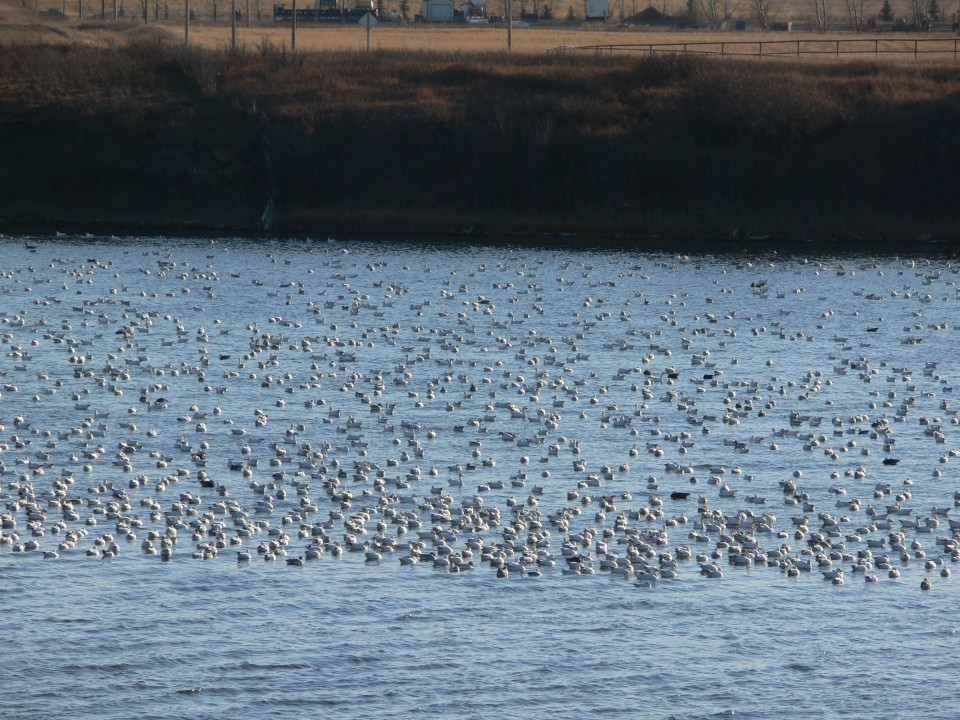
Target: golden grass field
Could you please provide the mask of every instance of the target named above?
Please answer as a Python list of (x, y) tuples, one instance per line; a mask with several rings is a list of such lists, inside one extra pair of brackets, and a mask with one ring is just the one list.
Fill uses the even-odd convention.
[[(371, 31), (371, 49), (453, 52), (494, 52), (506, 50), (508, 45), (507, 28), (502, 26), (446, 26), (410, 25), (403, 27), (384, 23)], [(554, 26), (555, 27), (515, 28), (512, 35), (513, 50), (518, 52), (541, 53), (554, 51), (561, 47), (569, 46), (647, 41), (634, 38), (637, 34), (592, 27), (584, 29), (580, 27)], [(315, 28), (300, 24), (297, 35), (297, 48), (306, 51), (329, 50), (366, 50), (366, 32), (357, 25)], [(265, 39), (273, 44), (290, 43), (292, 34), (290, 25), (275, 26), (267, 22), (262, 28), (238, 27), (238, 41), (255, 44)], [(231, 39), (230, 27), (205, 27), (190, 29), (191, 42), (209, 46), (229, 44)], [(668, 33), (657, 33), (664, 37)]]
[[(77, 21), (80, 0), (76, 0), (9, 0), (0, 0), (0, 43), (23, 42), (75, 42), (105, 46), (126, 44), (132, 41), (155, 36), (176, 43), (184, 40), (184, 1), (147, 0), (150, 22), (132, 16), (140, 11), (142, 0), (123, 0), (127, 20), (114, 22), (89, 19)], [(617, 27), (613, 20), (606, 24), (554, 21), (512, 30), (512, 51), (523, 53), (541, 53), (592, 45), (712, 43), (701, 47), (712, 53), (722, 41), (727, 44), (726, 52), (757, 53), (750, 43), (806, 42), (824, 43), (825, 35), (805, 32), (747, 32), (659, 29), (648, 26)], [(414, 22), (403, 27), (384, 21), (371, 32), (371, 49), (440, 52), (499, 52), (508, 49), (508, 31), (505, 25), (432, 25)], [(366, 31), (353, 21), (344, 25), (300, 23), (296, 38), (298, 51), (362, 51), (366, 49)], [(245, 16), (248, 6), (253, 19), (250, 28), (242, 18), (237, 25), (238, 44), (251, 48), (269, 45), (289, 47), (292, 37), (290, 23), (274, 23), (270, 0), (261, 0), (262, 22), (256, 20), (256, 0), (236, 0), (238, 10)], [(233, 37), (229, 21), (211, 22), (213, 0), (191, 0), (191, 6), (201, 19), (190, 23), (189, 44), (205, 47), (229, 47)], [(885, 34), (881, 43), (912, 43), (914, 38), (942, 38), (944, 56), (952, 55), (956, 33), (943, 32), (923, 35)], [(840, 31), (828, 34), (849, 43), (842, 58), (855, 57), (856, 43), (881, 37)], [(99, 15), (102, 9), (112, 15), (112, 0), (83, 0), (84, 16)], [(218, 0), (218, 17), (229, 18), (230, 4), (225, 0)], [(66, 10), (67, 19), (51, 18), (43, 12), (47, 9)], [(419, 2), (411, 1), (411, 12), (419, 11)], [(863, 44), (864, 53), (872, 55), (873, 49)], [(557, 4), (559, 15), (568, 6)], [(930, 60), (941, 60), (945, 57), (931, 55)]]
[[(684, 44), (700, 44), (705, 51), (716, 52), (718, 43), (725, 42), (728, 52), (741, 50), (747, 53), (755, 53), (752, 43), (778, 41), (823, 42), (824, 37), (812, 34), (761, 33), (757, 32), (725, 33), (702, 31), (658, 31), (634, 29), (621, 30), (594, 26), (556, 26), (515, 28), (512, 34), (512, 47), (514, 52), (541, 53), (584, 46), (637, 44), (676, 45), (678, 49)], [(398, 26), (383, 24), (371, 32), (371, 49), (427, 51), (497, 52), (508, 48), (507, 28), (494, 26), (464, 27)], [(359, 27), (314, 28), (300, 25), (297, 34), (297, 48), (306, 51), (331, 50), (366, 50), (366, 32)], [(290, 42), (292, 33), (289, 24), (279, 27), (268, 24), (261, 28), (238, 26), (238, 42), (257, 44), (265, 40), (277, 44)], [(230, 27), (206, 27), (190, 29), (190, 41), (207, 46), (228, 45), (231, 41)], [(943, 46), (946, 53), (952, 50), (952, 38)], [(167, 28), (182, 37), (182, 28)], [(848, 40), (857, 39), (850, 33)]]

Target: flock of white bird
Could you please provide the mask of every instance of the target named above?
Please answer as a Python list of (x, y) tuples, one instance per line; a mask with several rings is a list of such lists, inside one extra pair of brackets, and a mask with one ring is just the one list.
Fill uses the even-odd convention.
[[(871, 583), (914, 571), (928, 590), (960, 560), (960, 520), (951, 519), (960, 495), (948, 486), (957, 414), (951, 407), (949, 334), (959, 298), (950, 262), (888, 260), (898, 277), (885, 277), (874, 260), (855, 270), (838, 260), (809, 263), (806, 278), (828, 277), (849, 296), (806, 300), (773, 258), (705, 263), (686, 257), (497, 249), (438, 255), (436, 267), (413, 266), (398, 249), (382, 254), (377, 246), (196, 245), (39, 241), (29, 246), (6, 238), (7, 269), (0, 276), (0, 375), (0, 548), (27, 556), (108, 560), (136, 553), (178, 563), (189, 558), (318, 566), (330, 558), (433, 568), (448, 573), (487, 569), (500, 577), (602, 574), (648, 587), (687, 577), (719, 578), (764, 567), (792, 578), (810, 573), (838, 586), (858, 576)], [(679, 268), (702, 285), (671, 288), (654, 282)], [(886, 314), (911, 318), (895, 327)], [(410, 250), (425, 263), (430, 252)]]

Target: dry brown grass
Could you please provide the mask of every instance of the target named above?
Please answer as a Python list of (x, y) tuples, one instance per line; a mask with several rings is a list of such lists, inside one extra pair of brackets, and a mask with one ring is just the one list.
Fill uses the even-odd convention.
[[(832, 64), (552, 52), (557, 45), (599, 43), (600, 29), (562, 37), (569, 29), (540, 27), (517, 31), (517, 53), (502, 52), (502, 28), (379, 28), (380, 52), (360, 53), (361, 28), (302, 29), (297, 54), (289, 51), (290, 28), (241, 31), (241, 52), (229, 51), (229, 28), (192, 27), (192, 48), (183, 48), (179, 28), (96, 22), (67, 23), (35, 41), (13, 30), (0, 41), (0, 118), (9, 150), (0, 180), (0, 217), (84, 217), (90, 207), (102, 223), (129, 218), (145, 223), (254, 226), (273, 185), (279, 200), (275, 227), (297, 232), (321, 228), (405, 230), (469, 227), (722, 237), (738, 224), (777, 237), (909, 237), (913, 231), (960, 239), (953, 206), (960, 165), (960, 76), (955, 65), (902, 65), (874, 61)], [(335, 52), (337, 37), (351, 43)]]
[[(610, 26), (594, 25), (546, 25), (538, 27), (513, 29), (513, 51), (524, 53), (547, 53), (563, 48), (599, 45), (689, 43), (712, 41), (722, 34), (705, 31), (648, 31), (637, 29), (618, 30)], [(371, 49), (477, 53), (506, 51), (508, 41), (506, 28), (502, 26), (445, 26), (410, 25), (406, 27), (384, 24), (374, 29), (371, 36)], [(300, 25), (297, 36), (298, 48), (305, 51), (340, 50), (366, 50), (366, 33), (360, 26), (327, 27), (314, 28), (308, 25)], [(261, 28), (238, 28), (240, 42), (259, 42), (262, 37), (275, 44), (291, 42), (290, 24), (279, 26), (268, 23)], [(209, 26), (191, 27), (191, 40), (208, 48), (230, 44), (231, 34), (230, 27)], [(722, 33), (723, 39), (748, 42), (778, 38), (768, 33)], [(170, 28), (171, 32), (183, 34), (178, 28)], [(790, 39), (801, 39), (809, 36), (796, 35)]]

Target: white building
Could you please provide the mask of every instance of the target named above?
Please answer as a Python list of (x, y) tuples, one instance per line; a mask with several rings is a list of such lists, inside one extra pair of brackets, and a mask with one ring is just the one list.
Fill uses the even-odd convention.
[(424, 19), (429, 22), (452, 22), (454, 19), (454, 4), (453, 0), (424, 0), (422, 14)]

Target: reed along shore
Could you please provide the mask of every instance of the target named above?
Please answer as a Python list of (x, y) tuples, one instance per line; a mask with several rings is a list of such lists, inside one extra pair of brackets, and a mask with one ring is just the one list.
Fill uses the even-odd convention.
[(0, 146), (0, 233), (14, 227), (101, 232), (274, 232), (280, 234), (498, 234), (789, 240), (914, 242), (919, 239), (947, 242), (960, 240), (960, 68), (955, 64), (862, 62), (828, 63), (657, 55), (431, 53), (402, 51), (294, 53), (266, 42), (240, 51), (185, 48), (158, 33), (116, 48), (8, 43), (0, 48)]

